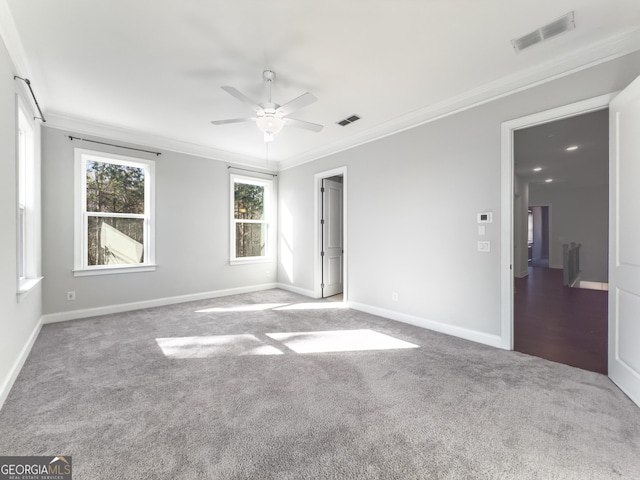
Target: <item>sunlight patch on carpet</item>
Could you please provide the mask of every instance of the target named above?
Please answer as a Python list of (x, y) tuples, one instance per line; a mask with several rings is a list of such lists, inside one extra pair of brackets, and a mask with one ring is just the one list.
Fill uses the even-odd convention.
[(268, 303), (266, 304), (254, 304), (244, 305), (232, 307), (215, 307), (206, 309), (196, 310), (195, 313), (213, 313), (236, 312), (259, 311), (263, 311), (285, 306), (289, 304), (285, 303)]
[(291, 304), (284, 306), (280, 306), (273, 309), (276, 310), (280, 310), (284, 311), (291, 310), (310, 310), (333, 309), (347, 309), (348, 307), (346, 303), (338, 302), (319, 302), (315, 303), (303, 303)]
[(266, 344), (255, 336), (250, 334), (241, 334), (239, 335), (229, 335), (207, 336), (162, 338), (156, 338), (156, 342), (166, 357), (179, 359), (202, 358), (217, 356), (267, 355), (280, 355), (284, 353), (273, 346)]
[(369, 329), (360, 329), (358, 330), (344, 330), (309, 332), (268, 333), (267, 336), (282, 343), (288, 348), (297, 353), (312, 353), (381, 350), (419, 348), (419, 346)]

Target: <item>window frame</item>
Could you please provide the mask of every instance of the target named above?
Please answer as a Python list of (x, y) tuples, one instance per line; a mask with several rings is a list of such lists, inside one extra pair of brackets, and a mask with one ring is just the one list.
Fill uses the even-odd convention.
[(18, 302), (38, 284), (43, 279), (40, 275), (40, 239), (39, 226), (40, 216), (39, 191), (39, 152), (37, 148), (38, 131), (32, 110), (28, 107), (21, 94), (17, 92), (15, 106), (15, 119), (16, 201), (16, 276), (17, 298)]
[[(274, 183), (273, 180), (231, 173), (230, 178), (230, 265), (268, 262), (272, 260), (272, 256), (273, 248), (271, 234), (271, 227), (275, 212), (272, 204), (273, 200)], [(264, 198), (263, 205), (264, 211), (263, 220), (235, 219), (235, 184), (240, 183), (252, 185), (256, 185), (264, 187)], [(236, 225), (239, 223), (264, 224), (266, 226), (265, 239), (265, 254), (260, 256), (240, 257), (236, 257)]]
[[(74, 233), (74, 276), (84, 276), (155, 271), (157, 266), (155, 255), (155, 161), (136, 157), (125, 156), (113, 153), (79, 148), (74, 148), (75, 177), (74, 182), (75, 192)], [(88, 161), (127, 166), (144, 169), (145, 207), (145, 214), (128, 214), (105, 212), (87, 212), (86, 206), (87, 198), (86, 165)], [(143, 263), (131, 264), (88, 265), (88, 225), (89, 217), (100, 217), (139, 218), (143, 219)]]
[(28, 166), (32, 159), (33, 153), (33, 129), (27, 119), (25, 111), (20, 102), (18, 102), (17, 154), (17, 179), (18, 215), (17, 228), (18, 250), (17, 254), (18, 266), (18, 277), (19, 285), (23, 285), (28, 277), (27, 273), (29, 260), (28, 249), (28, 244), (29, 236), (27, 230), (27, 223), (30, 216), (27, 212), (27, 205), (29, 201), (28, 180)]

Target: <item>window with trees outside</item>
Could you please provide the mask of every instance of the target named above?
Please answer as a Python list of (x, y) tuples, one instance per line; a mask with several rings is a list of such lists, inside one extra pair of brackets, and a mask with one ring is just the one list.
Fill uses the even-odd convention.
[(246, 261), (266, 259), (269, 252), (269, 232), (270, 198), (272, 187), (272, 181), (247, 177), (231, 175), (231, 261)]
[(154, 246), (154, 221), (153, 212), (154, 162), (147, 160), (81, 149), (76, 149), (76, 250), (75, 273), (80, 275), (121, 272), (127, 269), (134, 271), (155, 269)]

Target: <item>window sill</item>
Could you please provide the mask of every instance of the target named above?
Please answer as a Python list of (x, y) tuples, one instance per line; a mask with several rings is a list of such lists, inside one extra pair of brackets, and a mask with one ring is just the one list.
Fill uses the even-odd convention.
[(74, 277), (93, 276), (102, 275), (135, 273), (156, 271), (158, 265), (140, 265), (138, 266), (123, 266), (101, 267), (94, 268), (73, 270)]
[(272, 263), (275, 259), (268, 257), (256, 257), (252, 258), (233, 259), (229, 261), (230, 265), (238, 265), (251, 264), (268, 263)]
[(21, 282), (18, 288), (17, 295), (17, 299), (19, 303), (42, 281), (43, 277), (36, 277), (34, 278), (27, 278)]

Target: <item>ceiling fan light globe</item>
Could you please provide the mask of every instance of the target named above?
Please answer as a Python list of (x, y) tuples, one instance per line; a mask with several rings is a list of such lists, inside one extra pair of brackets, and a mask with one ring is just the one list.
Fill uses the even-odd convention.
[(266, 116), (262, 116), (257, 118), (257, 122), (258, 128), (266, 134), (275, 134), (281, 131), (284, 125), (284, 121), (282, 119), (275, 116), (268, 115)]

